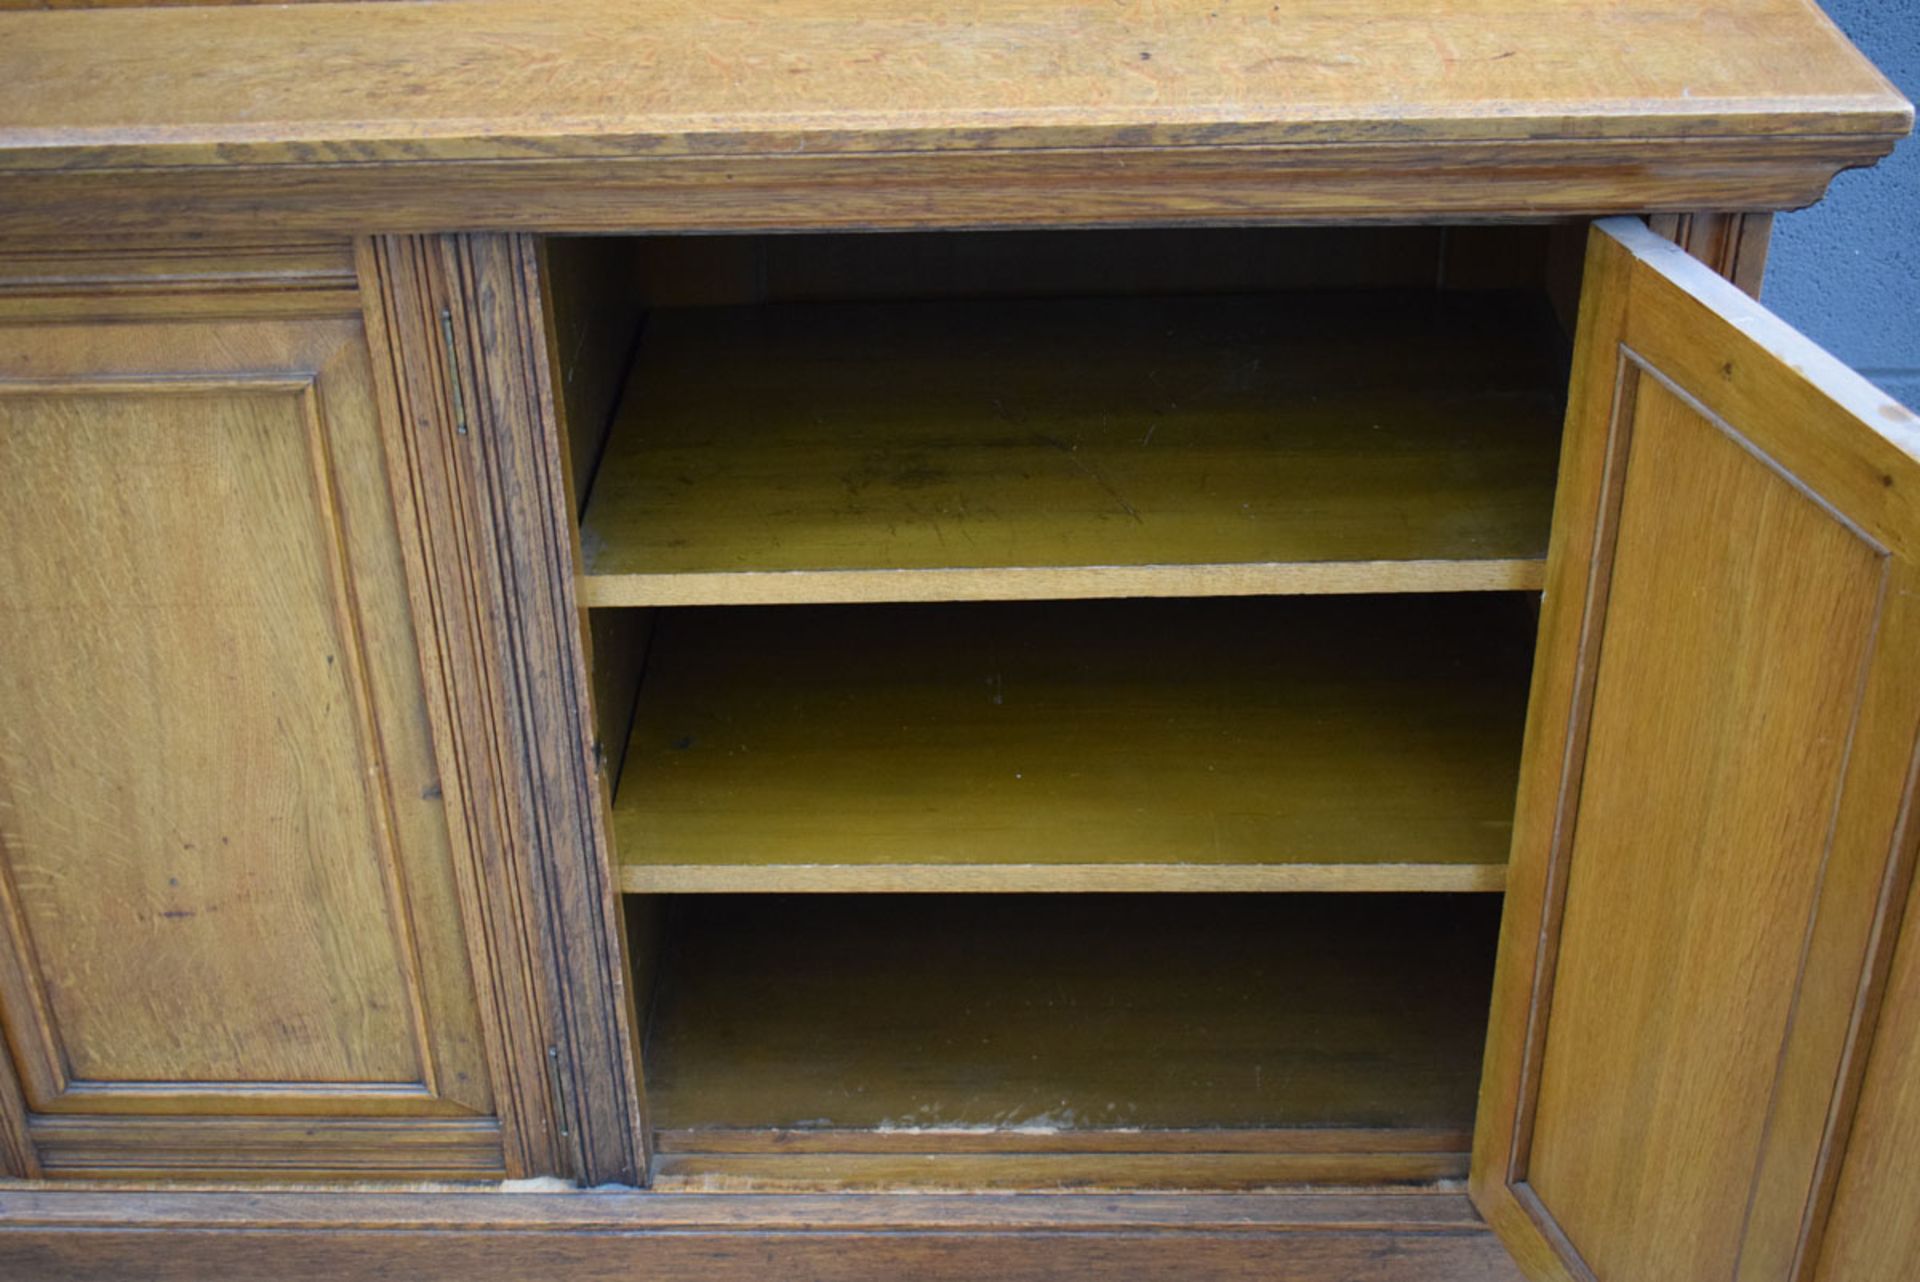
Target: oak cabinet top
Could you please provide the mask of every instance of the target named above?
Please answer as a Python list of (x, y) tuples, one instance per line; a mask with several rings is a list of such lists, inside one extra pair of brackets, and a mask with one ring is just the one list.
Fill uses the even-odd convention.
[[(1815, 198), (1835, 170), (1882, 156), (1911, 127), (1911, 107), (1808, 0), (953, 0), (935, 7), (884, 0), (393, 0), (381, 3), (116, 7), (0, 13), (0, 170), (15, 194), (0, 194), (0, 231), (109, 172), (137, 180), (108, 204), (145, 203), (150, 221), (165, 222), (170, 177), (297, 173), (300, 191), (251, 193), (311, 225), (387, 217), (386, 228), (473, 225), (414, 189), (431, 174), (457, 196), (487, 177), (492, 225), (604, 228), (608, 220), (567, 195), (597, 167), (605, 182), (685, 182), (716, 162), (823, 167), (862, 156), (899, 180), (1025, 164), (1031, 181), (1071, 182), (1070, 157), (1180, 156), (1180, 163), (1362, 172), (1482, 173), (1476, 197), (1428, 198), (1424, 213), (1776, 206)], [(1312, 183), (1241, 213), (1331, 216), (1368, 212), (1355, 194), (1307, 202)]]

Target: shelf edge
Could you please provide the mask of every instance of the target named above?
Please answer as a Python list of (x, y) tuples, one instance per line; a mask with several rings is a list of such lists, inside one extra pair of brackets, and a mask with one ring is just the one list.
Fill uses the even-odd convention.
[(976, 568), (754, 571), (651, 574), (584, 574), (579, 581), (581, 600), (589, 608), (689, 605), (828, 604), (978, 600), (1032, 600), (1269, 595), (1339, 595), (1410, 592), (1539, 591), (1545, 584), (1545, 557), (1535, 558), (1296, 562), (1196, 565), (988, 567)]
[(1506, 864), (1339, 863), (1335, 864), (994, 864), (690, 865), (622, 863), (618, 882), (623, 893), (941, 893), (964, 892), (1024, 893), (1149, 892), (1436, 892), (1499, 893), (1506, 888)]

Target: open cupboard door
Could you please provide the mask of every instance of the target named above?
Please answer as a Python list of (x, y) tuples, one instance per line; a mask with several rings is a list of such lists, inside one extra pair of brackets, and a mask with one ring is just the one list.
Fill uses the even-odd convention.
[(1920, 708), (1920, 421), (1637, 220), (1599, 222), (1591, 236), (1473, 1166), (1473, 1196), (1530, 1277), (1624, 1282), (1785, 1281), (1805, 1273), (1837, 1170), (1915, 841), (1910, 812)]

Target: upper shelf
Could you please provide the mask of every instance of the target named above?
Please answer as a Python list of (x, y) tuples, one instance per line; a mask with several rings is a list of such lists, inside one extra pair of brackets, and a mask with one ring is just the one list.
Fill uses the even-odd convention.
[(1546, 549), (1558, 442), (1558, 372), (1529, 299), (1378, 292), (1262, 298), (841, 304), (666, 310), (650, 322), (583, 519), (584, 603), (600, 606), (1539, 588)]
[[(932, 7), (866, 0), (653, 0), (445, 0), (438, 2), (132, 7), (0, 13), (0, 231), (74, 225), (180, 225), (362, 229), (852, 226), (1272, 217), (1788, 207), (1815, 198), (1836, 169), (1875, 160), (1909, 129), (1911, 108), (1808, 0), (1482, 0), (1438, 6), (1391, 0), (1166, 0), (957, 0)], [(1152, 172), (1112, 162), (1111, 152), (1160, 152)], [(278, 168), (300, 180), (263, 184), (261, 171)]]

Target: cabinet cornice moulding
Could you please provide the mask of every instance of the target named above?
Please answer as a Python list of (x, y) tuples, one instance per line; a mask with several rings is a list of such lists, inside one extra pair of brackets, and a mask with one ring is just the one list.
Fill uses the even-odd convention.
[(347, 230), (738, 228), (766, 225), (891, 226), (1487, 216), (1703, 208), (1771, 209), (1815, 200), (1836, 171), (1883, 156), (1911, 127), (1911, 108), (1807, 0), (1741, 0), (1677, 10), (1645, 0), (1488, 0), (1431, 13), (1378, 1), (1135, 5), (974, 0), (923, 13), (847, 0), (774, 7), (675, 0), (638, 9), (597, 0), (452, 0), (439, 4), (348, 4), (0, 12), (0, 233), (176, 227)]

